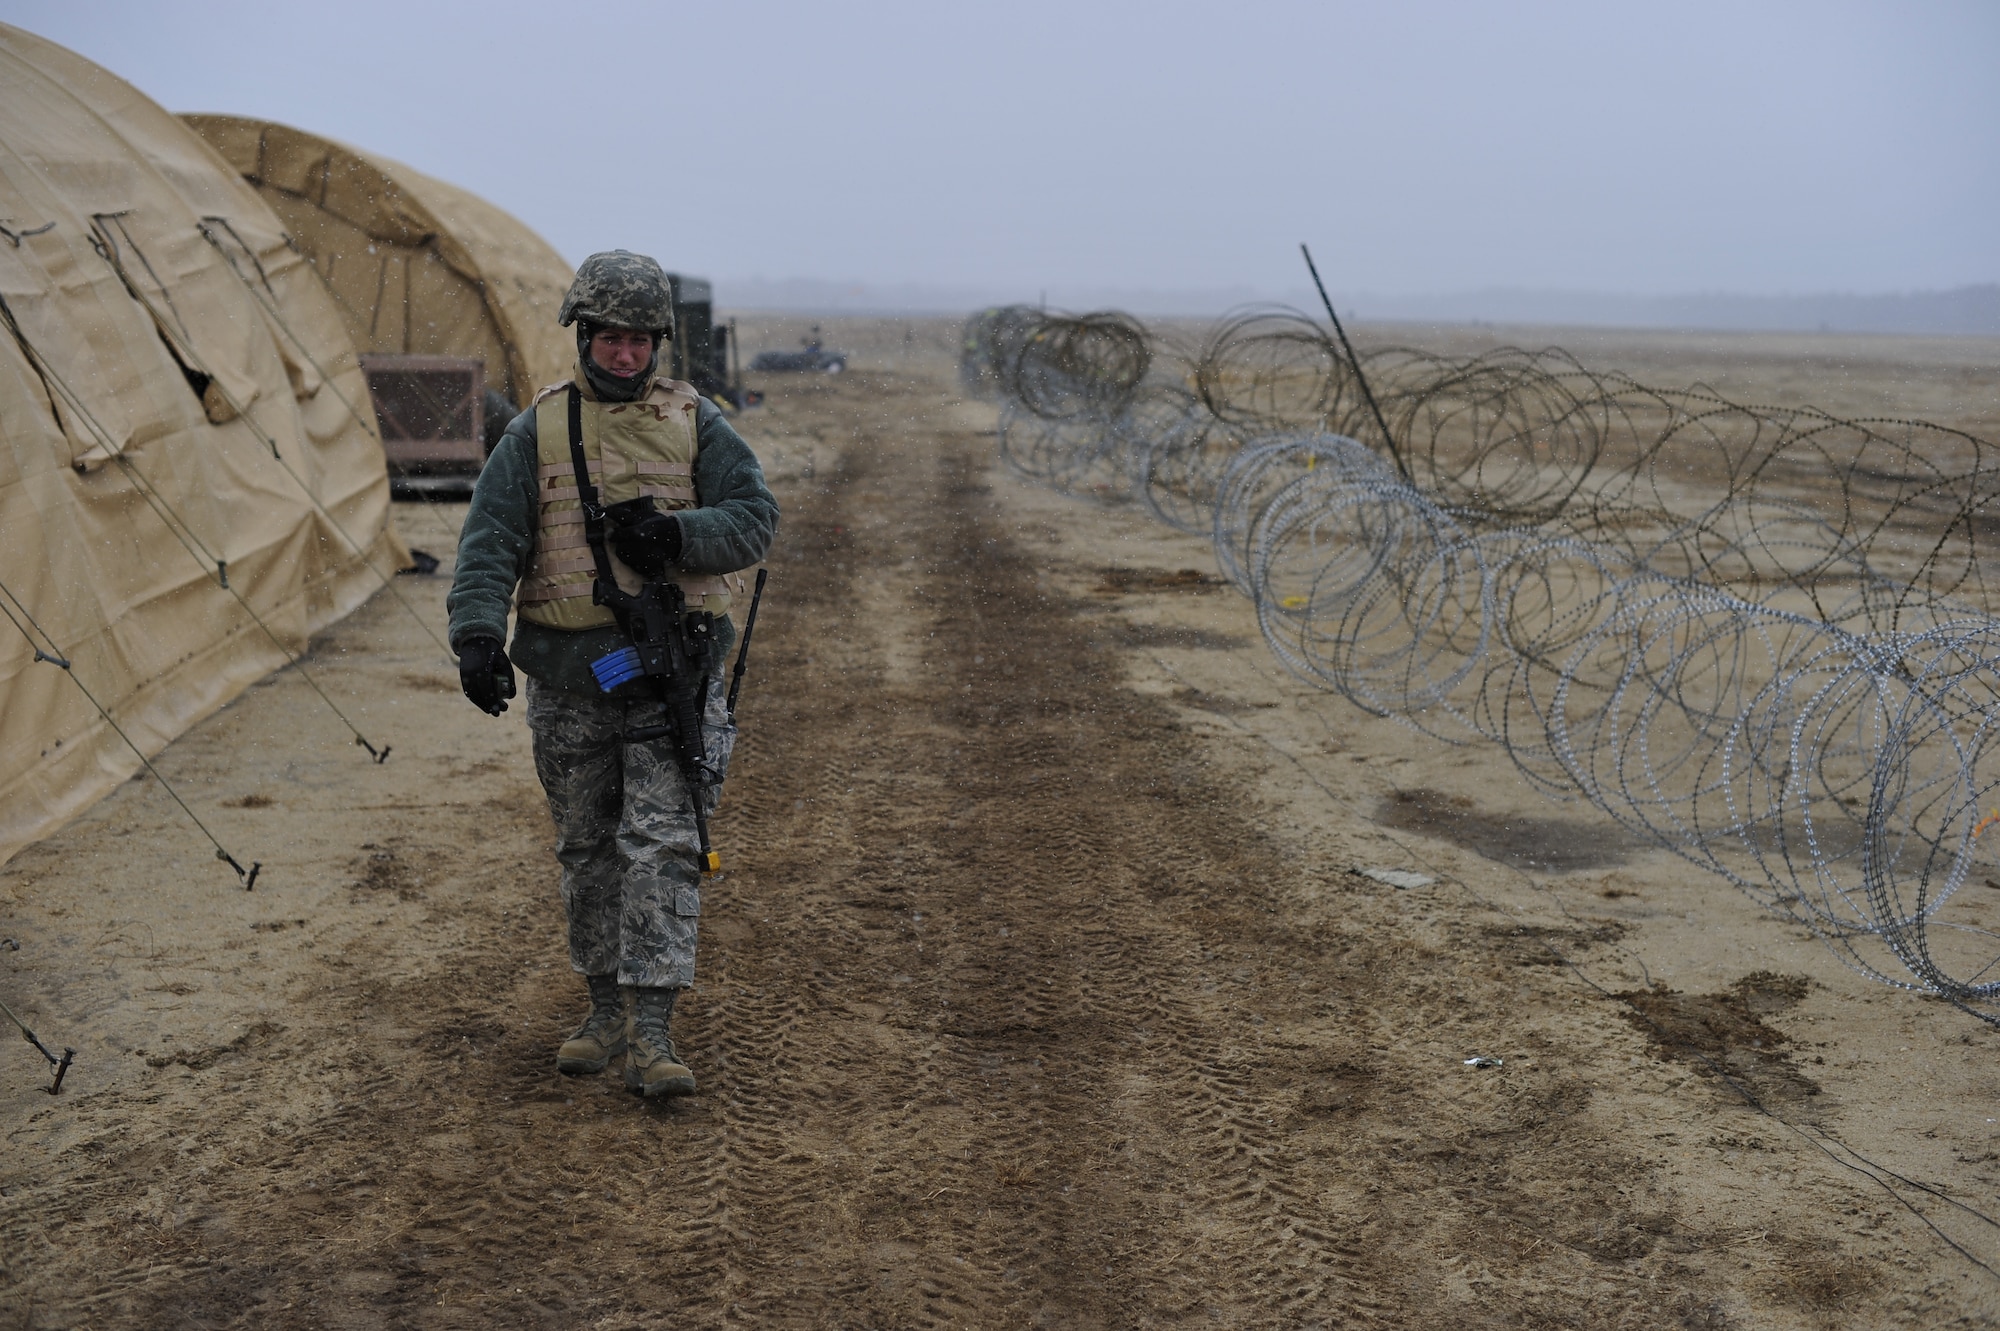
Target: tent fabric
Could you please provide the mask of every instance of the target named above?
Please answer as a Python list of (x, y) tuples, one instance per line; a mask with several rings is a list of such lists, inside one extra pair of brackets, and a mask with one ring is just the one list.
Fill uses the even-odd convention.
[(80, 56), (16, 28), (0, 25), (0, 563), (0, 862), (54, 830), (139, 769), (137, 757), (90, 701), (92, 696), (148, 757), (306, 647), (310, 635), (352, 611), (409, 560), (389, 522), (390, 490), (356, 354), (332, 299), (262, 199), (190, 129), (133, 88)]
[(575, 360), (573, 335), (557, 323), (557, 312), (574, 272), (553, 247), (511, 215), (478, 197), (396, 162), (277, 123), (235, 116), (192, 114), (182, 117), (263, 195), (334, 293), (356, 344), (363, 352), (477, 357), (485, 361), (487, 383), (523, 408), (539, 387), (569, 377)]

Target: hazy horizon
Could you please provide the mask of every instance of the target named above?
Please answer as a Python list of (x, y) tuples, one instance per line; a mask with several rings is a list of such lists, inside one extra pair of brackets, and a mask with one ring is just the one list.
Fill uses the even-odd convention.
[[(1500, 288), (1417, 297), (1363, 291), (1336, 293), (1342, 320), (1359, 324), (1510, 325), (1723, 331), (1804, 331), (2000, 337), (2000, 284), (1983, 284), (1942, 291), (1877, 294), (1821, 293), (1761, 297), (1714, 292), (1652, 297), (1618, 293)], [(1026, 304), (1071, 311), (1115, 309), (1150, 317), (1212, 317), (1260, 306), (1286, 306), (1318, 318), (1324, 306), (1309, 286), (1274, 292), (1245, 287), (1179, 291), (1096, 287), (1056, 288), (1027, 292), (981, 287), (851, 283), (806, 279), (776, 280), (753, 278), (717, 281), (717, 306), (732, 311), (840, 315), (926, 316), (960, 313), (1001, 304)]]
[(1936, 292), (2000, 282), (2000, 5), (1690, 4), (1641, 13), (1586, 4), (1251, 5), (1222, 18), (1207, 6), (1024, 2), (1002, 12), (882, 3), (849, 7), (779, 3), (747, 15), (638, 3), (585, 23), (572, 8), (507, 0), (477, 9), (363, 0), (335, 12), (221, 2), (158, 6), (9, 0), (0, 16), (92, 58), (170, 108), (258, 115), (347, 141), (480, 193), (544, 234), (571, 262), (600, 247), (638, 248), (727, 288), (798, 281), (841, 287), (959, 288), (1030, 302), (1046, 291), (1242, 292), (1295, 301), (1307, 288), (1296, 245), (1310, 242), (1341, 304), (1441, 302), (1480, 292), (1565, 292), (1636, 300)]

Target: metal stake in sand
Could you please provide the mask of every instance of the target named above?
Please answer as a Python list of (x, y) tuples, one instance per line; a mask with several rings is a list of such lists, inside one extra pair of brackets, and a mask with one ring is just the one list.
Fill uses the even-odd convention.
[(1309, 248), (1302, 242), (1300, 247), (1310, 273), (1337, 335), (1352, 367), (1361, 391), (1382, 434), (1385, 445), (1395, 463), (1399, 473), (1405, 481), (1414, 484), (1412, 477), (1368, 383), (1362, 367), (1340, 322), (1310, 254)]
[(0, 1012), (16, 1025), (26, 1040), (42, 1055), (54, 1069), (53, 1083), (47, 1088), (49, 1094), (58, 1095), (67, 1071), (73, 1061), (75, 1050), (65, 1047), (60, 1058), (53, 1054), (4, 1002), (0, 1002)]
[(29, 612), (25, 604), (4, 583), (0, 583), (0, 615), (8, 619), (27, 641), (33, 652), (33, 661), (53, 664), (65, 672), (106, 724), (132, 751), (144, 768), (183, 811), (215, 848), (216, 858), (228, 864), (235, 872), (246, 891), (253, 890), (262, 864), (255, 860), (247, 871), (191, 809), (124, 729), (78, 676), (73, 663)]

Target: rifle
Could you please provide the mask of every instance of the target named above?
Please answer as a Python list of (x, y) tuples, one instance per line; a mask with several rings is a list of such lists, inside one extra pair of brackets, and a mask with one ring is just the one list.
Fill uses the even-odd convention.
[(678, 767), (688, 785), (695, 818), (701, 873), (718, 872), (721, 858), (711, 847), (704, 801), (705, 792), (719, 781), (707, 764), (702, 719), (709, 681), (707, 668), (714, 637), (714, 615), (705, 611), (688, 611), (681, 587), (670, 581), (649, 578), (638, 593), (627, 593), (616, 582), (605, 540), (606, 509), (590, 479), (582, 443), (580, 393), (573, 384), (569, 389), (567, 421), (571, 455), (585, 521), (585, 535), (595, 563), (593, 602), (607, 607), (631, 644), (592, 663), (593, 673), (605, 693), (641, 677), (650, 680), (664, 708), (664, 723), (628, 729), (623, 738), (632, 743), (668, 738)]

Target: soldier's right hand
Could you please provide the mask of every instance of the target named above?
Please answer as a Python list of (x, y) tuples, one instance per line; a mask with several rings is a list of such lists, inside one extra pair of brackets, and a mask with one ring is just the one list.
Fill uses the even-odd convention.
[(470, 637), (460, 646), (458, 658), (462, 690), (471, 702), (490, 715), (498, 716), (507, 710), (507, 699), (513, 698), (517, 692), (514, 671), (499, 639), (486, 635)]

